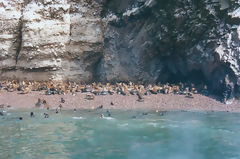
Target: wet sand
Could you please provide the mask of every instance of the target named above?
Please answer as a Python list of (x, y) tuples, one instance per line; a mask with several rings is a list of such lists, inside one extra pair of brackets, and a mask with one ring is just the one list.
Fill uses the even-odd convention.
[[(212, 98), (198, 94), (193, 95), (194, 98), (187, 98), (183, 95), (165, 94), (161, 94), (144, 96), (144, 102), (137, 102), (138, 97), (135, 95), (127, 95), (125, 96), (116, 94), (112, 95), (107, 95), (95, 96), (95, 100), (89, 100), (85, 99), (87, 93), (76, 93), (75, 97), (71, 94), (63, 95), (46, 95), (42, 92), (32, 92), (23, 95), (18, 92), (14, 92), (0, 91), (0, 105), (4, 104), (5, 106), (9, 105), (13, 108), (34, 108), (38, 98), (45, 99), (50, 107), (51, 109), (55, 109), (60, 104), (62, 104), (63, 109), (94, 109), (103, 104), (103, 109), (117, 109), (132, 110), (136, 109), (157, 110), (161, 111), (166, 110), (170, 110), (199, 111), (219, 111), (240, 112), (240, 100), (236, 100), (231, 104), (227, 105), (220, 102), (213, 98)], [(66, 99), (64, 103), (60, 102), (62, 98)], [(111, 102), (114, 104), (112, 106)]]

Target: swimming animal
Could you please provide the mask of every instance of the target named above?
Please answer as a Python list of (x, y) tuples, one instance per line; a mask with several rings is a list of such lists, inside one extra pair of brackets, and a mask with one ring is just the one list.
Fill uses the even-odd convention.
[(44, 114), (44, 118), (49, 118), (49, 114), (45, 113)]
[(32, 111), (30, 114), (30, 117), (33, 117), (31, 118), (35, 117), (34, 113)]

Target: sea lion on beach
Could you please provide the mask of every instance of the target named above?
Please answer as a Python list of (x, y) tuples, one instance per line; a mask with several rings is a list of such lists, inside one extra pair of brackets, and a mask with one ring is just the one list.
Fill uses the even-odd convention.
[(97, 109), (103, 109), (103, 105), (101, 105), (96, 108)]
[(45, 91), (45, 95), (51, 95), (52, 94), (50, 90), (50, 89), (47, 88), (46, 93)]
[(40, 107), (43, 106), (43, 103), (41, 99), (39, 97), (38, 100), (36, 104), (35, 105), (36, 107)]
[(27, 87), (23, 89), (20, 94), (26, 94), (30, 93), (31, 89), (32, 88)]
[(149, 91), (153, 94), (157, 94), (158, 92), (158, 87), (156, 86), (152, 87), (151, 89), (151, 86)]
[(4, 106), (6, 105), (2, 104), (1, 103), (0, 108), (4, 108)]
[(62, 103), (65, 103), (65, 101), (62, 97), (60, 102)]
[(24, 87), (25, 86), (21, 85), (16, 89), (19, 91), (23, 91), (24, 89)]
[(95, 96), (91, 94), (87, 94), (85, 98), (85, 99), (90, 100), (94, 100), (95, 98)]
[(194, 98), (192, 93), (190, 92), (189, 91), (185, 97), (188, 98)]
[(111, 101), (111, 103), (109, 104), (113, 105), (115, 104)]
[(47, 109), (48, 111), (50, 108), (50, 107), (46, 100), (42, 100), (44, 101), (41, 103), (43, 103), (43, 107)]
[(128, 92), (132, 95), (136, 95), (136, 91), (135, 90), (131, 90)]
[(146, 96), (150, 95), (150, 91), (148, 90), (143, 94)]
[(144, 100), (142, 95), (141, 92), (137, 91), (137, 93), (136, 93), (138, 97), (137, 101), (139, 102), (143, 102)]

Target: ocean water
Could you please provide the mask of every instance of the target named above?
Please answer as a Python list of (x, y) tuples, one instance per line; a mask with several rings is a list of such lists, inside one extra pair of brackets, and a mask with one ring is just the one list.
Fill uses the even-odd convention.
[[(240, 159), (240, 114), (236, 113), (212, 112), (171, 112), (157, 113), (149, 111), (129, 111), (111, 110), (111, 117), (100, 118), (100, 114), (108, 115), (105, 110), (92, 111), (84, 110), (78, 110), (74, 113), (72, 110), (64, 111), (56, 115), (54, 111), (34, 110), (10, 110), (5, 112), (5, 116), (0, 117), (0, 159), (7, 159), (82, 159), (176, 159)], [(34, 111), (36, 118), (29, 118), (30, 111)], [(50, 118), (44, 118), (43, 113), (48, 113)], [(23, 120), (17, 118), (21, 116)]]

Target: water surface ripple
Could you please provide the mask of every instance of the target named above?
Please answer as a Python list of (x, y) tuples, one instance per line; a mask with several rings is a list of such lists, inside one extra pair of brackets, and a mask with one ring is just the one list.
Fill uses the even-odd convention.
[[(9, 158), (16, 159), (76, 159), (82, 158), (97, 159), (103, 158), (108, 159), (121, 159), (125, 158), (132, 159), (210, 159), (236, 159), (240, 158), (240, 140), (239, 136), (240, 132), (240, 114), (236, 113), (212, 112), (175, 112), (157, 113), (149, 111), (129, 111), (111, 110), (111, 117), (100, 118), (100, 114), (107, 114), (104, 109), (99, 111), (78, 110), (74, 112), (70, 110), (57, 114), (53, 111), (35, 110), (9, 110), (4, 116), (0, 117), (0, 159), (7, 159)], [(29, 118), (30, 111), (34, 111), (36, 118)], [(50, 118), (44, 118), (43, 112), (49, 114)], [(17, 118), (23, 116), (23, 121)]]

